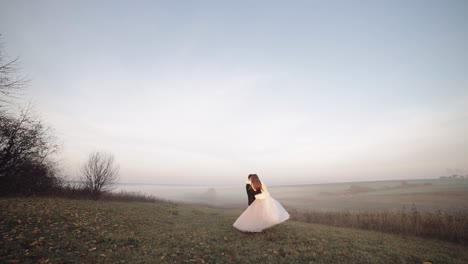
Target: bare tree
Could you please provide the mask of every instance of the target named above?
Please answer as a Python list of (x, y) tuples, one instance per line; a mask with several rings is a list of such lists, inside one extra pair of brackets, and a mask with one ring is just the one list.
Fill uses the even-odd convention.
[(46, 126), (39, 120), (32, 117), (32, 108), (29, 106), (20, 113), (18, 117), (8, 116), (0, 116), (0, 177), (4, 176), (11, 168), (16, 167), (23, 161), (28, 160), (37, 164), (43, 164), (50, 155), (58, 150), (58, 146), (56, 143), (56, 139), (51, 132), (51, 128)]
[(5, 195), (17, 193), (32, 194), (38, 192), (42, 192), (45, 183), (54, 183), (52, 174), (53, 162), (49, 159), (53, 153), (57, 152), (59, 147), (56, 143), (56, 139), (53, 135), (51, 128), (45, 125), (39, 120), (33, 117), (31, 107), (27, 107), (17, 116), (4, 114), (0, 115), (0, 195)]
[(93, 199), (97, 200), (103, 192), (112, 190), (115, 184), (118, 180), (118, 174), (119, 168), (118, 164), (116, 164), (114, 156), (111, 154), (103, 152), (92, 152), (87, 161), (82, 165), (81, 170), (81, 184), (83, 185), (84, 189), (88, 191)]

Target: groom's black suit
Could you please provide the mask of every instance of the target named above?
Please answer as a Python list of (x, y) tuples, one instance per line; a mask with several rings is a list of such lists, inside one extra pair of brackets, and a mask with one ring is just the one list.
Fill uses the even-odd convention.
[(254, 189), (252, 189), (250, 184), (246, 184), (246, 190), (248, 198), (248, 205), (250, 206), (253, 202), (255, 199), (255, 198), (254, 194), (250, 191)]
[(255, 200), (255, 195), (261, 193), (261, 190), (256, 191), (252, 188), (250, 184), (246, 184), (246, 190), (248, 198), (248, 205), (250, 206)]

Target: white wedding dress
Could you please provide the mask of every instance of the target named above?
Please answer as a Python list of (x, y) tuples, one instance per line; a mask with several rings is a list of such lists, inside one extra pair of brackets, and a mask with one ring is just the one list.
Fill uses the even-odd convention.
[(239, 230), (245, 232), (260, 232), (275, 225), (283, 222), (287, 220), (290, 216), (288, 212), (283, 208), (281, 204), (270, 195), (265, 185), (262, 182), (262, 193), (255, 195), (255, 200), (238, 218), (234, 223), (233, 226)]

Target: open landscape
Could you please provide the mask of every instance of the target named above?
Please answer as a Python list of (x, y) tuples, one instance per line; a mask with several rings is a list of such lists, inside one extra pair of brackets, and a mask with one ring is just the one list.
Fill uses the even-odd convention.
[(231, 227), (241, 210), (226, 210), (189, 205), (162, 202), (150, 203), (128, 202), (99, 202), (83, 200), (36, 198), (19, 199), (15, 198), (1, 198), (0, 203), (0, 261), (7, 263), (422, 263), (427, 260), (431, 263), (466, 263), (468, 259), (468, 245), (401, 234), (387, 234), (378, 232), (305, 223), (288, 220), (286, 223), (256, 234), (245, 234)]
[[(425, 179), (398, 181), (363, 182), (299, 185), (291, 186), (273, 186), (269, 188), (272, 195), (286, 207), (294, 220), (311, 223), (316, 223), (341, 227), (347, 227), (391, 233), (422, 236), (456, 242), (466, 243), (468, 239), (468, 179), (461, 177), (459, 178)], [(144, 194), (170, 201), (207, 206), (220, 209), (233, 209), (242, 210), (246, 208), (247, 199), (245, 191), (242, 187), (174, 186), (160, 186), (144, 185)], [(141, 185), (121, 185), (122, 188), (141, 188)], [(127, 193), (121, 190), (122, 195)]]
[[(447, 213), (468, 212), (468, 178), (459, 178), (457, 179), (429, 179), (357, 182), (301, 185), (279, 186), (268, 186), (270, 192), (288, 208), (303, 211), (311, 210), (318, 211), (394, 211), (416, 207), (419, 211), (428, 212), (442, 211)], [(245, 208), (246, 202), (245, 185), (241, 183), (237, 186), (192, 186), (137, 184), (119, 184), (117, 191), (138, 192), (163, 199), (188, 203), (196, 203), (223, 208)], [(269, 177), (265, 176), (266, 182)]]
[[(232, 227), (233, 223), (246, 207), (246, 196), (243, 189), (237, 193), (230, 187), (184, 186), (154, 187), (153, 192), (159, 188), (169, 194), (180, 193), (179, 197), (164, 196), (165, 192), (151, 193), (151, 187), (138, 194), (120, 191), (116, 195), (104, 196), (98, 201), (57, 198), (1, 198), (0, 203), (0, 231), (2, 239), (0, 243), (0, 261), (7, 263), (136, 263), (250, 263), (254, 262), (279, 263), (422, 263), (466, 263), (468, 259), (468, 213), (466, 209), (467, 179), (430, 179), (424, 180), (346, 183), (287, 186), (271, 186), (270, 191), (291, 214), (291, 220), (260, 233), (242, 233)], [(139, 202), (138, 197), (147, 197), (146, 202)]]
[(348, 1), (244, 1), (113, 1), (0, 0), (0, 263), (334, 263), (404, 263), (435, 264), (468, 263), (468, 11), (468, 0), (432, 1), (416, 0)]

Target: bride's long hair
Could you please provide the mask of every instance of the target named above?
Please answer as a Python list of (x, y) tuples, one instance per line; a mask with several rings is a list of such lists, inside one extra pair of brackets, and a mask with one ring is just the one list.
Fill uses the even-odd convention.
[(256, 174), (252, 174), (250, 179), (251, 181), (251, 185), (252, 187), (255, 191), (260, 190), (262, 189), (262, 185), (260, 180), (258, 176)]

